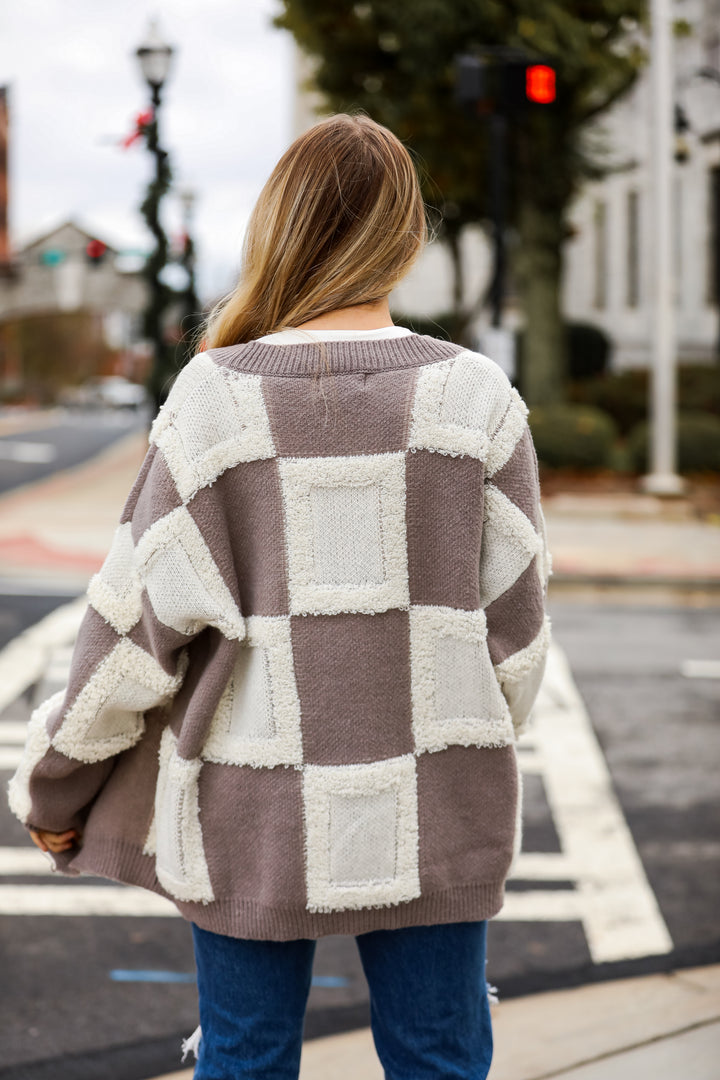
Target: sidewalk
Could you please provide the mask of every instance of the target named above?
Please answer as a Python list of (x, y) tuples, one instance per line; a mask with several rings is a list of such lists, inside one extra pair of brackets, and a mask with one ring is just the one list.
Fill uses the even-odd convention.
[[(683, 500), (666, 501), (644, 494), (591, 495), (570, 493), (550, 495), (544, 501), (554, 572), (550, 587), (558, 592), (568, 586), (651, 585), (710, 591), (720, 590), (720, 525), (697, 519)], [(80, 592), (103, 562), (125, 500), (139, 468), (147, 445), (144, 433), (134, 433), (120, 440), (91, 461), (0, 497), (0, 580), (40, 584), (47, 582)]]
[[(720, 1057), (720, 965), (597, 984), (506, 1001), (493, 1008), (495, 1052), (489, 1080), (627, 1080), (717, 1080)], [(383, 1073), (375, 1055), (370, 1032), (366, 1029), (305, 1043), (300, 1080), (382, 1080)], [(191, 1080), (192, 1068), (166, 1076), (161, 1080)]]

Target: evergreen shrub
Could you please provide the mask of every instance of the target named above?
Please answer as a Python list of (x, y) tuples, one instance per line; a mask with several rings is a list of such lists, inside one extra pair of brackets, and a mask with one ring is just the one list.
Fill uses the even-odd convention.
[[(679, 413), (677, 423), (677, 466), (680, 472), (711, 471), (720, 471), (720, 417), (702, 411), (688, 412)], [(643, 421), (633, 429), (628, 438), (627, 446), (628, 456), (633, 467), (638, 472), (647, 472), (649, 465), (649, 425)]]
[(602, 468), (611, 466), (613, 461), (613, 447), (617, 437), (617, 429), (612, 419), (600, 410), (585, 406), (569, 404), (537, 407), (532, 409), (529, 416), (529, 423), (539, 460), (550, 467)]

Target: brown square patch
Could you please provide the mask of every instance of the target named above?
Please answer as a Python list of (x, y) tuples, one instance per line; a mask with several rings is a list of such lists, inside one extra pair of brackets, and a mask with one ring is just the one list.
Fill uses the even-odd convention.
[(372, 615), (350, 614), (291, 617), (291, 627), (295, 672), (302, 717), (303, 758), (306, 763), (332, 765), (370, 762), (413, 752), (410, 674), (408, 613), (398, 609)]
[(215, 562), (242, 615), (277, 615), (289, 613), (282, 499), (277, 463), (273, 458), (240, 464), (226, 471), (210, 487), (202, 488), (188, 504), (188, 509), (203, 535)]
[(475, 610), (479, 605), (479, 568), (483, 513), (483, 466), (477, 459), (467, 456), (457, 457), (420, 450), (406, 456), (407, 503), (406, 508), (410, 601), (414, 604), (441, 605), (467, 610)]
[(422, 893), (447, 887), (448, 882), (458, 885), (476, 881), (496, 882), (504, 879), (512, 862), (518, 791), (517, 768), (514, 747), (484, 748), (454, 746), (440, 752), (421, 754), (417, 760), (420, 872)]
[(144, 590), (142, 596), (142, 618), (130, 631), (127, 636), (130, 641), (150, 654), (167, 673), (174, 676), (176, 672), (177, 660), (177, 651), (188, 645), (188, 636), (160, 622), (155, 615), (147, 594)]
[(270, 769), (222, 765), (204, 762), (199, 774), (199, 805), (201, 826), (206, 839), (205, 850), (212, 887), (217, 900), (233, 899), (241, 903), (245, 898), (265, 907), (295, 907), (305, 903), (304, 838), (302, 791), (302, 775), (298, 770), (281, 767)]
[(183, 504), (162, 453), (153, 446), (150, 452), (154, 454), (146, 475), (144, 484), (137, 497), (132, 514), (132, 533), (133, 539), (136, 545), (149, 527)]
[(537, 567), (537, 560), (533, 559), (527, 568), (512, 585), (486, 608), (488, 647), (493, 664), (497, 665), (514, 653), (530, 644), (541, 630), (544, 616), (544, 598)]
[(539, 487), (535, 454), (529, 429), (525, 428), (509, 459), (504, 466), (492, 476), (491, 483), (510, 499), (528, 518), (537, 530), (539, 524), (537, 511), (539, 496)]
[[(89, 605), (80, 626), (74, 648), (65, 699), (65, 711), (72, 705), (89, 680), (95, 670), (120, 642), (122, 638), (91, 605)], [(49, 734), (54, 735), (59, 724), (56, 723)]]
[[(382, 453), (403, 450), (407, 444), (409, 421), (417, 373), (415, 368), (390, 371), (336, 375), (329, 378), (300, 378), (266, 377), (262, 383), (275, 446), (281, 456), (339, 456)], [(319, 368), (322, 362), (318, 355)]]

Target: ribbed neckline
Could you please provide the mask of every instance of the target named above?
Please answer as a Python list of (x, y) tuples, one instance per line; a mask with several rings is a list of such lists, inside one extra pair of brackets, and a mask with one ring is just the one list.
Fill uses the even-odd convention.
[(207, 355), (222, 365), (236, 370), (263, 375), (302, 376), (330, 373), (335, 374), (371, 372), (421, 366), (454, 356), (463, 351), (462, 347), (453, 343), (414, 333), (403, 337), (342, 341), (329, 341), (279, 346), (256, 341), (229, 347), (208, 350)]

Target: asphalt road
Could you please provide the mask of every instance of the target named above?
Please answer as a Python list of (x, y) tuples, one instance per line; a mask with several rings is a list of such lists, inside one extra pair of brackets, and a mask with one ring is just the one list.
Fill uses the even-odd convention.
[[(488, 976), (502, 997), (605, 978), (720, 960), (720, 812), (718, 720), (720, 716), (720, 682), (717, 662), (720, 609), (603, 607), (562, 602), (551, 606), (555, 637), (570, 662), (573, 677), (591, 721), (582, 729), (582, 701), (576, 710), (572, 756), (563, 755), (570, 705), (549, 701), (559, 684), (549, 687), (543, 716), (522, 751), (525, 775), (524, 851), (537, 870), (510, 883), (506, 916), (490, 927)], [(178, 1068), (178, 1041), (195, 1029), (197, 1014), (190, 930), (179, 917), (24, 915), (7, 903), (0, 924), (4, 976), (0, 986), (0, 1079), (43, 1080), (47, 1077), (137, 1080)], [(367, 1023), (366, 989), (353, 939), (331, 938), (319, 943), (307, 1025), (308, 1037)], [(651, 912), (656, 937), (614, 934), (611, 918), (604, 920), (613, 903), (613, 853), (602, 855), (602, 828), (616, 810), (617, 861), (639, 856), (633, 895), (627, 901)], [(2, 596), (4, 636), (13, 638), (64, 598)], [(597, 813), (578, 826), (562, 800), (563, 776), (576, 781), (585, 774), (595, 776)], [(55, 671), (0, 713), (0, 737), (27, 719), (32, 700), (44, 696)], [(28, 846), (23, 829), (0, 804), (0, 852), (14, 854)], [(10, 886), (63, 890), (58, 903), (77, 886), (76, 882), (6, 873), (0, 889)], [(581, 854), (572, 874), (553, 871), (570, 841)], [(583, 901), (589, 879), (596, 893)]]
[(91, 410), (56, 410), (49, 415), (47, 424), (32, 430), (0, 436), (0, 495), (17, 487), (49, 476), (56, 472), (79, 464), (91, 458), (121, 437), (148, 424), (146, 410), (95, 409)]

